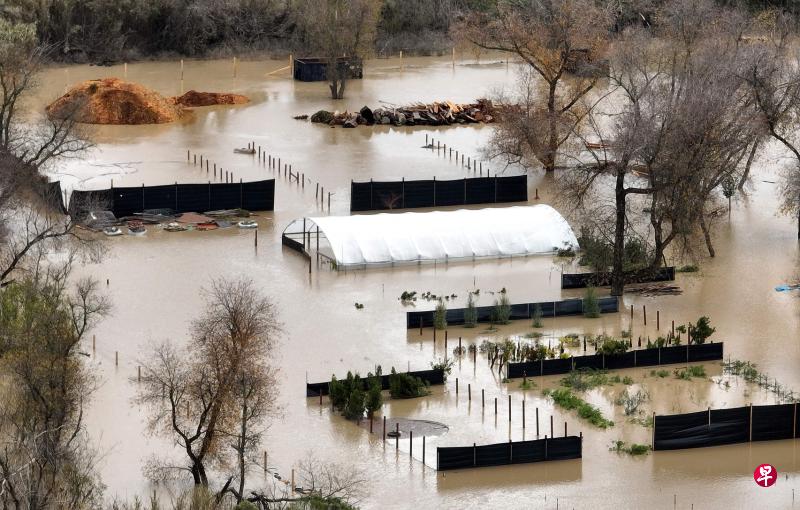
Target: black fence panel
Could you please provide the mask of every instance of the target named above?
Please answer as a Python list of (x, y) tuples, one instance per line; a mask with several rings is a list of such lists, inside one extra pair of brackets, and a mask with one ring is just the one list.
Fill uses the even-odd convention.
[(655, 366), (660, 364), (660, 349), (656, 348), (649, 349), (637, 350), (636, 357), (636, 366), (640, 367), (651, 366)]
[(531, 319), (531, 309), (530, 304), (517, 304), (515, 305), (511, 305), (511, 310), (510, 319), (512, 320)]
[(780, 404), (774, 405), (743, 407), (728, 409), (711, 410), (685, 414), (655, 417), (654, 426), (654, 450), (665, 450), (701, 447), (757, 441), (792, 439), (797, 437), (797, 404)]
[(37, 187), (41, 197), (49, 206), (65, 214), (67, 213), (64, 202), (63, 192), (59, 181), (49, 182), (41, 187)]
[(795, 437), (795, 404), (783, 404), (779, 405), (752, 406), (752, 440), (756, 441), (790, 439)]
[(351, 182), (351, 202), (350, 211), (365, 211), (370, 210), (372, 205), (371, 198), (371, 187), (372, 183), (368, 182), (363, 183)]
[[(241, 183), (242, 187), (242, 203), (241, 208), (250, 211), (270, 211), (274, 210), (275, 180), (271, 179), (246, 183)], [(183, 192), (183, 187), (179, 185), (179, 192)]]
[(518, 442), (501, 443), (488, 445), (460, 447), (437, 447), (437, 470), (444, 470), (459, 469), (549, 461), (577, 459), (582, 458), (582, 438), (574, 436), (542, 439)]
[(225, 183), (216, 185), (212, 188), (211, 199), (211, 210), (217, 210), (240, 208), (241, 203), (241, 189), (239, 183)]
[(184, 184), (179, 186), (177, 196), (177, 207), (173, 207), (177, 211), (189, 212), (190, 211), (207, 211), (211, 210), (211, 184)]
[(151, 186), (143, 188), (142, 192), (146, 209), (168, 209), (177, 210), (177, 198), (176, 193), (177, 189), (177, 185), (162, 185), (158, 186)]
[(476, 451), (475, 447), (437, 447), (437, 470), (446, 470), (468, 468), (476, 467), (475, 462)]
[(688, 351), (686, 346), (670, 346), (670, 347), (661, 347), (660, 360), (661, 364), (667, 364), (686, 363), (688, 359), (687, 355)]
[(473, 178), (467, 180), (465, 199), (465, 204), (474, 204), (491, 203), (495, 202), (495, 183), (494, 179), (486, 177), (488, 178)]
[(582, 438), (573, 436), (563, 437), (546, 439), (546, 456), (547, 460), (564, 460), (582, 458)]
[(527, 185), (527, 175), (519, 175), (521, 176), (500, 177), (496, 178), (496, 202), (520, 202), (528, 200)]
[(512, 464), (519, 464), (546, 461), (546, 446), (544, 440), (534, 440), (532, 441), (525, 441), (513, 443), (510, 443), (510, 458)]
[[(572, 289), (585, 288), (591, 285), (598, 287), (611, 285), (611, 272), (589, 272), (587, 273), (573, 273), (575, 274), (562, 273), (561, 278), (561, 289)], [(663, 267), (653, 271), (648, 271), (633, 273), (627, 273), (625, 276), (626, 283), (641, 283), (671, 281), (675, 279), (675, 267)]]
[(586, 369), (594, 369), (599, 370), (603, 368), (603, 358), (601, 354), (591, 355), (577, 356), (573, 358), (574, 370)]
[(665, 416), (655, 416), (654, 423), (654, 450), (665, 450), (689, 448), (706, 446), (709, 440), (708, 423), (709, 413), (707, 411), (684, 414)]
[(435, 185), (433, 180), (419, 180), (415, 181), (405, 181), (404, 208), (411, 208), (430, 207), (435, 205), (435, 192), (434, 187)]
[(371, 200), (369, 209), (398, 209), (403, 207), (403, 200), (404, 182), (372, 182)]
[[(565, 374), (572, 370), (591, 369), (599, 370), (604, 369), (612, 370), (639, 367), (655, 366), (665, 364), (686, 363), (686, 356), (687, 346), (668, 347), (633, 350), (619, 355), (607, 356), (600, 354), (577, 356), (567, 359), (551, 359), (540, 362), (531, 362), (511, 363), (507, 364), (507, 377), (511, 379), (526, 376)], [(696, 348), (700, 350), (704, 361), (723, 359), (723, 343), (716, 344), (694, 345), (689, 346), (689, 352)], [(716, 346), (713, 350), (705, 348), (711, 345)]]
[(111, 188), (104, 190), (80, 191), (73, 191), (70, 198), (68, 212), (72, 216), (82, 220), (84, 215), (92, 210), (112, 210), (113, 204), (113, 197)]
[(583, 299), (570, 299), (555, 303), (555, 316), (574, 315), (579, 315), (583, 313)]
[(710, 410), (709, 443), (707, 446), (712, 446), (745, 442), (749, 441), (749, 433), (750, 411), (749, 407), (738, 407), (740, 408)]
[(436, 196), (435, 198), (436, 206), (446, 206), (463, 205), (465, 196), (465, 179), (461, 179), (455, 180), (436, 181)]
[[(431, 385), (440, 385), (445, 383), (445, 375), (443, 369), (421, 370), (423, 371), (402, 372), (421, 379)], [(329, 381), (315, 383), (306, 383), (306, 397), (315, 397), (329, 394)], [(383, 374), (381, 377), (382, 390), (388, 390), (390, 386), (389, 381), (390, 374)], [(365, 377), (361, 379), (366, 390), (367, 379)]]
[(710, 343), (708, 344), (693, 344), (689, 345), (688, 357), (688, 361), (691, 362), (718, 360), (723, 358), (723, 345), (720, 343)]
[(551, 375), (562, 374), (570, 372), (572, 368), (572, 358), (555, 358), (557, 359), (542, 360), (542, 375)]
[(508, 444), (501, 443), (497, 444), (478, 446), (476, 448), (475, 462), (476, 466), (486, 467), (493, 466), (506, 465), (511, 463), (510, 458), (510, 450)]
[[(531, 318), (537, 305), (541, 308), (543, 317), (581, 315), (583, 307), (581, 299), (570, 299), (565, 301), (516, 304), (511, 305), (512, 314), (510, 319), (527, 319)], [(434, 311), (411, 311), (406, 313), (408, 329), (433, 326)], [(618, 299), (613, 296), (598, 298), (601, 313), (613, 313), (618, 311)], [(460, 309), (448, 309), (446, 313), (447, 322), (451, 325), (459, 325), (464, 324), (464, 308)], [(494, 308), (493, 306), (481, 306), (476, 308), (479, 323), (486, 323), (491, 322)]]
[(116, 217), (130, 216), (137, 212), (141, 212), (146, 208), (151, 208), (145, 204), (143, 197), (143, 187), (118, 187), (112, 189), (112, 211)]
[(351, 211), (383, 210), (388, 209), (429, 207), (504, 202), (527, 201), (527, 175), (487, 178), (480, 177), (451, 180), (373, 181), (359, 183), (351, 181)]
[(508, 371), (507, 378), (533, 377), (542, 375), (541, 371), (542, 365), (542, 361), (538, 361), (534, 362), (508, 363)]
[(636, 366), (637, 351), (630, 351), (625, 353), (617, 355), (606, 355), (604, 358), (606, 369), (616, 369), (631, 368)]

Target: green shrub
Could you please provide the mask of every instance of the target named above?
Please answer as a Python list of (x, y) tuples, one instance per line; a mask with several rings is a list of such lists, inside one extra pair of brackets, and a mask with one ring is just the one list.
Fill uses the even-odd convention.
[(241, 502), (237, 504), (234, 508), (234, 510), (258, 510), (257, 506), (251, 502), (246, 500), (242, 500)]
[(464, 314), (464, 327), (468, 328), (472, 328), (476, 327), (477, 323), (478, 315), (473, 293), (471, 291), (468, 295), (467, 305)]
[(397, 373), (393, 367), (389, 379), (390, 393), (391, 397), (400, 399), (421, 397), (429, 394), (428, 383), (419, 378), (406, 373)]
[(455, 361), (454, 359), (441, 359), (441, 358), (436, 361), (430, 363), (431, 368), (435, 370), (442, 370), (444, 374), (444, 380), (446, 381), (448, 376), (451, 372)]
[(492, 311), (492, 322), (495, 324), (507, 324), (510, 322), (511, 310), (511, 304), (506, 292), (501, 291), (499, 300), (495, 300), (494, 307)]
[(609, 450), (614, 452), (621, 453), (626, 453), (630, 455), (636, 456), (648, 454), (651, 449), (652, 448), (648, 445), (634, 443), (628, 446), (624, 441), (618, 440), (613, 442)]
[(543, 314), (541, 306), (539, 303), (535, 303), (533, 311), (533, 324), (532, 324), (534, 328), (542, 328), (543, 326), (542, 320)]
[(681, 273), (689, 273), (698, 272), (700, 268), (696, 265), (685, 265), (676, 269), (676, 272)]
[(604, 429), (614, 426), (613, 422), (603, 417), (599, 409), (589, 404), (572, 393), (569, 389), (560, 388), (550, 391), (545, 391), (544, 394), (552, 398), (555, 404), (568, 410), (576, 410), (579, 416), (600, 428)]
[(615, 338), (603, 335), (604, 336), (598, 337), (598, 343), (597, 352), (609, 356), (623, 354), (629, 350), (629, 341), (622, 339), (615, 339)]
[(676, 378), (686, 380), (690, 380), (693, 378), (706, 378), (706, 373), (705, 369), (703, 365), (698, 365), (696, 366), (690, 366), (686, 368), (682, 369), (678, 369), (674, 370), (674, 374)]
[(649, 393), (643, 390), (639, 390), (635, 393), (632, 393), (626, 389), (616, 400), (615, 404), (623, 407), (624, 413), (627, 416), (633, 415), (637, 413), (640, 405), (649, 400)]
[(600, 309), (599, 304), (594, 287), (590, 286), (591, 287), (587, 287), (585, 295), (583, 301), (583, 312), (586, 318), (596, 318), (600, 317)]
[(446, 316), (447, 308), (445, 304), (443, 299), (439, 298), (434, 312), (434, 318), (433, 320), (435, 329), (442, 330), (447, 328), (447, 323)]
[(342, 411), (344, 416), (349, 419), (360, 419), (364, 417), (366, 394), (362, 389), (355, 388), (349, 395), (346, 403)]
[(604, 370), (597, 370), (589, 368), (584, 368), (571, 371), (568, 375), (560, 380), (560, 385), (572, 389), (583, 392), (609, 383), (608, 373)]
[(702, 344), (715, 332), (715, 328), (711, 328), (709, 317), (703, 316), (698, 319), (696, 326), (690, 323), (688, 327), (688, 332), (692, 343), (698, 344)]

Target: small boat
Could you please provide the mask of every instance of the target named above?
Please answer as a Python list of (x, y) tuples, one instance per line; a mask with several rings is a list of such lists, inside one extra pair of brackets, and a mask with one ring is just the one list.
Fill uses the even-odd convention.
[(208, 222), (204, 223), (201, 223), (197, 224), (197, 229), (201, 231), (205, 231), (214, 230), (218, 228), (217, 224), (213, 222)]
[(102, 229), (103, 233), (107, 236), (111, 237), (118, 236), (123, 234), (122, 230), (119, 227), (115, 226), (109, 226)]
[(169, 222), (164, 228), (165, 231), (171, 232), (175, 232), (186, 231), (187, 229), (188, 228), (184, 226), (179, 223), (175, 222)]
[(252, 155), (256, 153), (256, 152), (255, 148), (234, 148), (234, 153), (243, 154), (248, 154)]
[(130, 235), (135, 235), (140, 236), (146, 234), (146, 229), (142, 222), (137, 220), (132, 220), (127, 223), (127, 227)]
[(256, 221), (252, 220), (242, 220), (237, 223), (238, 228), (243, 229), (254, 229), (258, 227), (258, 223)]

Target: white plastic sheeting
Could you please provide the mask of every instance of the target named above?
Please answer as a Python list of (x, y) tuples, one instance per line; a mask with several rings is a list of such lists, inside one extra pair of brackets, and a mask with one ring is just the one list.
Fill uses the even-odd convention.
[(398, 213), (310, 218), (320, 229), (328, 240), (332, 254), (339, 265), (356, 265), (482, 257), (499, 257), (550, 253), (565, 246), (578, 247), (576, 236), (566, 220), (552, 207), (544, 205), (468, 210)]

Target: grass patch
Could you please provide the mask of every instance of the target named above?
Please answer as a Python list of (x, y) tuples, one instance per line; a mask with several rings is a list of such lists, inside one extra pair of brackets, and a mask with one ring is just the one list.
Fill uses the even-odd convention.
[(636, 415), (641, 404), (649, 400), (649, 395), (646, 391), (642, 390), (632, 393), (627, 389), (616, 399), (615, 404), (623, 407), (624, 412), (626, 416)]
[(650, 415), (645, 417), (636, 417), (628, 419), (629, 423), (637, 424), (647, 428), (652, 428), (654, 424), (653, 421), (653, 417), (654, 416)]
[(676, 269), (676, 272), (681, 273), (691, 273), (698, 272), (700, 268), (696, 265), (685, 265)]
[(629, 445), (623, 441), (619, 440), (612, 442), (610, 449), (608, 450), (618, 453), (625, 453), (634, 456), (639, 456), (648, 454), (652, 448), (648, 445), (633, 443)]
[(654, 377), (665, 378), (669, 376), (670, 372), (669, 371), (664, 369), (659, 369), (661, 370), (652, 370), (650, 371), (650, 375)]
[(533, 382), (527, 379), (524, 379), (522, 383), (520, 383), (519, 388), (523, 390), (529, 390), (537, 387), (537, 385)]
[(561, 386), (583, 392), (601, 386), (606, 385), (610, 383), (609, 377), (607, 372), (603, 370), (587, 369), (578, 369), (570, 372), (566, 377), (562, 378), (560, 382)]
[(628, 376), (626, 376), (622, 379), (622, 383), (625, 385), (632, 385), (634, 382), (632, 378)]
[(679, 369), (674, 370), (674, 374), (676, 378), (684, 380), (690, 380), (693, 378), (705, 378), (707, 375), (705, 369), (703, 365), (696, 366), (690, 366), (685, 368)]
[(544, 395), (552, 398), (554, 403), (560, 407), (569, 410), (576, 410), (579, 417), (588, 421), (592, 424), (600, 428), (605, 429), (613, 426), (614, 422), (605, 418), (597, 407), (591, 405), (572, 393), (569, 389), (562, 388), (553, 390), (545, 390)]

